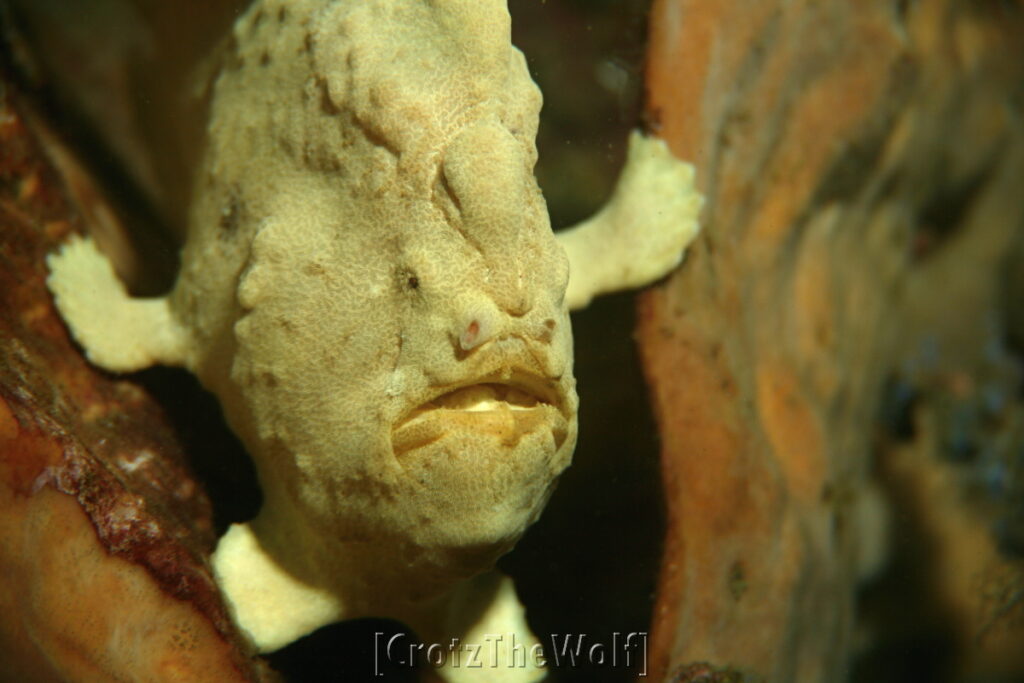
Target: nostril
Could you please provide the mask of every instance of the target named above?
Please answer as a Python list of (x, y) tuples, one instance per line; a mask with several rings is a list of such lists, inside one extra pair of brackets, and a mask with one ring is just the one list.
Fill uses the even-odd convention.
[(465, 329), (460, 336), (460, 345), (463, 350), (471, 350), (481, 343), (480, 325), (479, 321), (474, 319), (469, 324)]
[(450, 329), (454, 336), (453, 342), (462, 353), (468, 352), (484, 345), (502, 334), (504, 327), (504, 317), (500, 315), (491, 301), (485, 300), (463, 302), (461, 310), (454, 321), (455, 325)]

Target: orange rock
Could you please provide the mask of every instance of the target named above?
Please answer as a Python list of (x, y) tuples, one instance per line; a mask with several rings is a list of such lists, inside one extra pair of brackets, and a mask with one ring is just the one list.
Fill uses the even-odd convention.
[[(660, 430), (668, 529), (650, 645), (654, 679), (699, 663), (732, 668), (773, 681), (834, 681), (847, 676), (853, 646), (855, 587), (882, 542), (871, 477), (872, 439), (884, 378), (926, 330), (916, 322), (925, 290), (940, 307), (959, 286), (984, 291), (1024, 213), (1012, 180), (1024, 166), (1024, 138), (1010, 120), (1006, 94), (1024, 73), (1020, 11), (937, 0), (914, 3), (864, 3), (847, 0), (748, 3), (658, 0), (652, 9), (647, 102), (649, 120), (677, 154), (696, 163), (698, 185), (706, 196), (702, 233), (674, 277), (640, 299), (638, 338)], [(928, 243), (928, 254), (945, 249), (956, 269), (919, 267), (914, 245)], [(965, 326), (946, 305), (944, 330)], [(957, 339), (978, 345), (976, 328), (966, 327)], [(987, 248), (966, 248), (958, 235), (972, 235)]]
[(0, 676), (3, 680), (68, 681), (144, 680), (149, 681), (245, 681), (270, 679), (266, 669), (251, 657), (229, 618), (206, 561), (214, 540), (210, 504), (190, 471), (178, 441), (158, 406), (138, 385), (94, 371), (72, 345), (53, 307), (45, 285), (44, 256), (79, 219), (62, 192), (63, 184), (43, 156), (12, 101), (14, 89), (6, 82), (0, 104), (0, 538), (0, 611)]

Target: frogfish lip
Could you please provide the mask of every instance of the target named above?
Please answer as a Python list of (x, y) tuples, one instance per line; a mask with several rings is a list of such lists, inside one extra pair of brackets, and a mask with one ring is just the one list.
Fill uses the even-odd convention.
[(440, 390), (438, 394), (414, 408), (396, 423), (392, 430), (392, 448), (396, 457), (402, 457), (451, 435), (467, 437), (490, 437), (506, 448), (514, 448), (523, 437), (543, 429), (550, 430), (555, 450), (561, 447), (568, 433), (570, 416), (566, 415), (566, 402), (557, 381), (522, 371), (512, 371), (483, 377)]

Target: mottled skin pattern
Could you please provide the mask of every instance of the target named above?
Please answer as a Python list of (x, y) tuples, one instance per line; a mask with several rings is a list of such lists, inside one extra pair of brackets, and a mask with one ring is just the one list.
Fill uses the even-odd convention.
[[(198, 174), (181, 274), (169, 298), (130, 300), (91, 241), (76, 240), (51, 259), (51, 285), (62, 313), (93, 363), (123, 372), (161, 363), (187, 366), (220, 399), (228, 420), (255, 460), (265, 501), (257, 520), (231, 528), (213, 558), (222, 588), (259, 648), (274, 649), (327, 622), (366, 615), (394, 616), (441, 637), (473, 632), (461, 614), (483, 614), (522, 632), (522, 618), (504, 616), (515, 593), (499, 579), (485, 577), (460, 589), (461, 582), (490, 568), (537, 516), (575, 448), (577, 409), (568, 308), (602, 291), (650, 282), (675, 265), (695, 229), (699, 204), (689, 167), (671, 158), (664, 146), (636, 136), (631, 151), (632, 187), (621, 188), (610, 209), (564, 238), (569, 256), (551, 231), (545, 205), (532, 173), (540, 95), (510, 37), (509, 15), (502, 0), (374, 0), (257, 2), (235, 25), (233, 50), (216, 84), (204, 163)], [(659, 206), (654, 222), (622, 219)], [(575, 279), (565, 301), (571, 260)]]

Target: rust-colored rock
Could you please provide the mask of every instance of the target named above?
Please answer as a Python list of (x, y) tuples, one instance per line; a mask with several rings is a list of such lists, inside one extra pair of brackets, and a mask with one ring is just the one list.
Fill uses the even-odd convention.
[(12, 91), (6, 87), (0, 92), (0, 538), (0, 611), (0, 678), (7, 680), (51, 680), (240, 681), (261, 679), (262, 668), (248, 657), (220, 598), (206, 559), (214, 541), (209, 501), (190, 472), (176, 438), (156, 404), (137, 384), (105, 375), (90, 367), (71, 343), (46, 290), (45, 254), (79, 225), (76, 209), (68, 203), (61, 179), (47, 161), (12, 100)]
[(640, 298), (639, 341), (660, 427), (669, 526), (650, 650), (655, 679), (698, 661), (733, 667), (776, 681), (837, 681), (847, 676), (854, 639), (854, 588), (881, 556), (883, 512), (870, 479), (876, 420), (885, 379), (925, 334), (941, 334), (951, 347), (980, 346), (979, 333), (998, 293), (999, 268), (1024, 219), (1018, 186), (1024, 171), (1020, 86), (1024, 72), (1022, 8), (1012, 3), (806, 1), (793, 3), (660, 0), (652, 11), (648, 119), (680, 157), (694, 160), (706, 199), (703, 233), (681, 269), (662, 287)]

